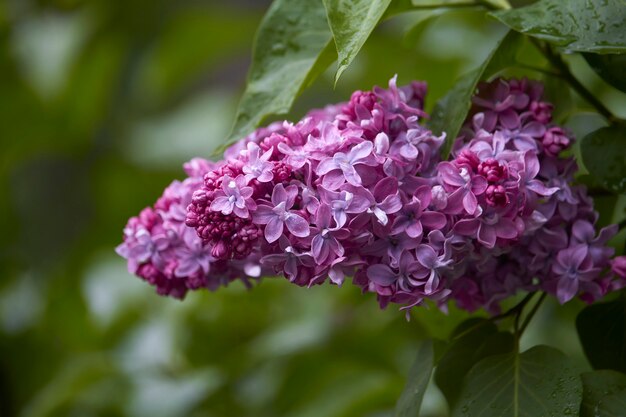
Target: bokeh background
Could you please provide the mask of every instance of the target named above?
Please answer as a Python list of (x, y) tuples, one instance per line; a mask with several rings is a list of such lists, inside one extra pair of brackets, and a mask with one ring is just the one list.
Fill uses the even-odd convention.
[[(452, 308), (446, 316), (435, 308), (415, 310), (409, 322), (394, 306), (380, 312), (372, 295), (362, 296), (354, 286), (297, 288), (278, 278), (268, 278), (250, 292), (238, 283), (214, 293), (192, 293), (182, 302), (157, 296), (151, 287), (127, 273), (125, 262), (114, 254), (127, 218), (153, 203), (170, 181), (183, 178), (182, 163), (194, 156), (208, 157), (228, 134), (245, 80), (255, 30), (269, 2), (258, 0), (84, 0), (7, 0), (0, 3), (0, 339), (0, 416), (134, 416), (375, 417), (390, 416), (404, 383), (418, 341), (426, 337), (444, 338), (467, 315)], [(401, 84), (417, 78), (430, 81), (428, 107), (452, 85), (456, 77), (475, 66), (489, 51), (492, 34), (502, 28), (475, 11), (456, 11), (422, 22), (431, 12), (413, 13), (387, 22), (378, 29), (334, 90), (332, 69), (307, 90), (288, 117), (297, 121), (309, 108), (347, 99), (352, 90), (384, 85), (397, 72)], [(583, 307), (578, 301), (561, 308), (551, 301), (543, 307), (524, 340), (524, 344), (546, 343), (560, 348), (576, 358), (583, 369), (587, 367), (576, 336), (572, 317)], [(564, 103), (561, 109), (579, 136), (602, 123), (581, 104), (568, 105), (569, 89), (556, 82), (550, 86), (555, 101)], [(603, 84), (580, 59), (571, 60), (578, 74), (617, 114), (626, 115), (625, 96)], [(446, 416), (446, 408), (436, 388), (430, 387), (425, 400), (423, 416)], [(623, 202), (600, 197), (604, 223), (622, 220)], [(530, 49), (524, 52), (527, 62), (540, 66), (545, 63)]]

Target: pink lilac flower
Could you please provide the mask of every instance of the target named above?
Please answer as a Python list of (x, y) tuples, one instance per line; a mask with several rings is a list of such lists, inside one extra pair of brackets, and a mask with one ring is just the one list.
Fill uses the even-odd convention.
[(262, 204), (259, 205), (254, 215), (253, 220), (256, 224), (265, 225), (265, 237), (269, 244), (277, 241), (283, 233), (284, 225), (294, 236), (301, 237), (307, 237), (309, 234), (309, 223), (301, 216), (290, 210), (293, 206), (298, 192), (297, 186), (291, 185), (285, 188), (281, 183), (274, 187), (271, 198), (272, 205)]
[(326, 205), (321, 205), (316, 213), (315, 220), (315, 226), (311, 230), (312, 239), (311, 242), (311, 250), (314, 260), (319, 264), (326, 262), (329, 258), (333, 260), (339, 257), (343, 257), (345, 250), (340, 241), (346, 239), (350, 236), (350, 231), (344, 228), (332, 227), (332, 219), (330, 207)]
[(128, 260), (129, 270), (156, 287), (159, 293), (182, 298), (187, 291), (202, 288), (213, 290), (239, 278), (246, 286), (265, 275), (281, 275), (296, 285), (308, 287), (329, 282), (339, 286), (349, 280), (363, 291), (375, 294), (381, 307), (397, 303), (407, 310), (429, 299), (444, 310), (450, 301), (469, 311), (482, 308), (495, 314), (502, 300), (524, 291), (545, 291), (564, 303), (577, 296), (589, 303), (626, 285), (626, 257), (616, 257), (608, 242), (618, 229), (612, 226), (598, 230), (596, 212), (584, 186), (573, 184), (577, 167), (573, 158), (561, 155), (575, 141), (569, 132), (552, 122), (552, 104), (543, 101), (542, 84), (527, 80), (497, 80), (481, 84), (459, 137), (454, 139), (451, 157), (442, 161), (439, 154), (446, 135), (435, 135), (423, 124), (426, 84), (417, 82), (398, 88), (395, 76), (387, 87), (355, 92), (348, 102), (313, 110), (297, 123), (279, 122), (258, 129), (226, 150), (222, 161), (212, 163), (197, 157), (184, 165), (189, 178), (173, 182), (154, 205), (129, 220), (118, 253)]
[(357, 186), (362, 186), (362, 180), (355, 167), (360, 164), (369, 164), (373, 148), (373, 143), (368, 141), (364, 141), (352, 147), (347, 153), (337, 152), (336, 154), (321, 161), (317, 167), (316, 172), (317, 175), (323, 175), (323, 182), (324, 186), (330, 189), (337, 189), (346, 181), (351, 184)]
[(211, 210), (219, 212), (225, 215), (233, 213), (239, 217), (245, 218), (249, 217), (249, 211), (255, 209), (256, 205), (251, 198), (253, 191), (252, 187), (246, 186), (248, 181), (245, 176), (241, 175), (233, 179), (227, 175), (222, 179), (222, 192), (218, 192), (215, 198), (211, 204)]

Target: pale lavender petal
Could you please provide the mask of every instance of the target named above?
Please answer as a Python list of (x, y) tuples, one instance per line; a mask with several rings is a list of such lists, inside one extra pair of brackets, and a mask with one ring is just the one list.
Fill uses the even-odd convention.
[(322, 186), (330, 190), (335, 190), (345, 183), (345, 178), (343, 172), (340, 170), (332, 170), (323, 176), (322, 182)]
[(402, 209), (403, 203), (398, 195), (392, 195), (387, 197), (386, 197), (384, 201), (380, 204), (379, 203), (379, 208), (383, 210), (388, 214), (392, 214), (397, 212)]
[(343, 167), (343, 174), (348, 183), (349, 183), (353, 185), (358, 186), (362, 185), (362, 181), (360, 176), (355, 169), (354, 166), (350, 165), (351, 166)]
[(458, 171), (458, 170), (455, 166), (448, 162), (444, 162), (439, 164), (438, 169), (440, 174), (446, 183), (455, 186), (460, 187), (466, 184), (466, 182), (461, 176)]
[(404, 230), (407, 235), (412, 238), (417, 238), (421, 236), (423, 232), (423, 228), (421, 223), (419, 220), (413, 222)]
[(321, 235), (317, 235), (312, 239), (311, 246), (311, 251), (315, 260), (319, 265), (326, 261), (330, 253), (329, 248), (325, 239)]
[(477, 199), (476, 199), (475, 195), (471, 192), (467, 192), (464, 197), (463, 200), (463, 206), (467, 213), (471, 215), (475, 213), (477, 209), (478, 205)]
[(285, 224), (290, 232), (295, 236), (300, 237), (305, 237), (309, 236), (310, 232), (309, 223), (305, 219), (298, 215), (289, 212), (285, 220)]
[(573, 279), (567, 276), (564, 276), (559, 279), (557, 286), (557, 298), (562, 305), (573, 298), (577, 294), (579, 286), (579, 283), (577, 279)]
[(287, 200), (288, 196), (287, 192), (284, 187), (283, 184), (278, 184), (274, 187), (271, 198), (272, 204), (274, 204), (274, 206), (278, 206), (281, 202), (285, 202)]
[(384, 211), (377, 207), (375, 207), (372, 211), (375, 216), (380, 224), (384, 225), (383, 226), (387, 225), (388, 221), (388, 217), (385, 211)]
[(373, 149), (373, 143), (369, 141), (364, 141), (355, 146), (348, 152), (347, 157), (348, 160), (353, 163), (365, 158), (371, 154)]
[(279, 239), (283, 232), (283, 221), (276, 217), (272, 217), (266, 225), (264, 234), (266, 239), (269, 243), (273, 243)]
[(437, 259), (437, 255), (432, 247), (425, 245), (419, 245), (416, 249), (416, 257), (418, 262), (425, 267), (429, 269), (433, 268), (435, 264)]
[(210, 208), (213, 211), (220, 212), (225, 215), (229, 214), (233, 211), (234, 203), (230, 202), (228, 197), (222, 196), (218, 197), (211, 203)]
[(435, 290), (438, 288), (440, 280), (437, 271), (433, 270), (432, 270), (430, 274), (429, 278), (424, 287), (424, 290), (426, 294), (430, 294)]
[(525, 187), (539, 195), (544, 196), (550, 196), (559, 191), (559, 187), (553, 187), (547, 188), (542, 182), (538, 180), (530, 180)]
[(408, 160), (413, 160), (417, 158), (418, 154), (418, 150), (414, 145), (410, 143), (405, 143), (400, 149), (400, 155), (403, 157)]
[(339, 165), (336, 162), (332, 157), (330, 157), (321, 161), (318, 165), (316, 169), (316, 173), (319, 175), (324, 175), (334, 170), (336, 170), (340, 169)]
[(274, 218), (277, 218), (277, 216), (274, 212), (272, 207), (265, 205), (259, 205), (256, 210), (253, 214), (253, 220), (255, 224), (266, 224)]
[(295, 185), (290, 185), (285, 188), (286, 197), (284, 201), (285, 201), (285, 209), (290, 209), (294, 205), (296, 197), (297, 197), (298, 193), (298, 187)]

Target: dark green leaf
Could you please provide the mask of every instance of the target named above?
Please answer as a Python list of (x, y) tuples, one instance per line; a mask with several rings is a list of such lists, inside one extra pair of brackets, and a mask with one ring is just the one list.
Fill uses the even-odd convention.
[[(626, 389), (626, 375), (612, 370), (603, 370), (599, 371), (589, 372), (582, 374), (583, 388), (583, 399), (580, 412), (581, 417), (603, 417), (611, 414), (599, 414), (598, 412), (601, 406), (609, 405), (612, 402), (610, 398), (607, 404), (607, 397), (611, 397), (614, 394)], [(626, 411), (626, 403), (622, 409)]]
[(615, 393), (604, 398), (598, 407), (593, 416), (596, 417), (626, 417), (626, 389), (623, 389)]
[(341, 75), (347, 68), (355, 57), (382, 17), (390, 3), (391, 0), (323, 0), (327, 13), (328, 20), (337, 50), (338, 58), (338, 67), (335, 78), (335, 84)]
[(601, 53), (617, 53), (626, 52), (626, 3), (622, 0), (541, 0), (536, 3), (525, 7), (500, 11), (493, 13), (495, 17), (514, 30), (549, 42), (571, 51)]
[(520, 36), (514, 32), (504, 32), (482, 65), (461, 77), (450, 91), (436, 103), (431, 116), (430, 128), (437, 134), (447, 133), (446, 142), (443, 150), (444, 156), (448, 155), (453, 142), (456, 138), (471, 106), (471, 98), (479, 81), (515, 63), (519, 44), (522, 40)]
[(434, 377), (437, 384), (445, 396), (449, 404), (454, 404), (458, 399), (461, 388), (460, 383), (473, 365), (485, 357), (512, 352), (514, 348), (514, 338), (511, 333), (499, 332), (494, 323), (486, 319), (471, 319), (460, 324), (453, 334), (452, 340), (450, 345), (438, 363)]
[(563, 416), (576, 414), (579, 410), (582, 394), (582, 384), (569, 359), (558, 350), (545, 346), (536, 346), (521, 354), (516, 352), (488, 357), (482, 360), (472, 368), (463, 382), (460, 400), (452, 409), (452, 417), (484, 416), (513, 417)]
[(626, 192), (626, 126), (617, 124), (608, 127), (604, 127), (594, 131), (589, 134), (582, 140), (581, 149), (584, 165), (593, 176), (605, 187), (611, 191), (618, 193)]
[(582, 54), (583, 55), (593, 70), (609, 84), (625, 93), (626, 91), (626, 53), (620, 54), (611, 54), (601, 55), (589, 53)]
[(250, 133), (266, 116), (286, 113), (306, 82), (311, 82), (310, 73), (321, 71), (315, 69), (321, 54), (331, 39), (331, 35), (326, 18), (325, 10), (321, 1), (303, 0), (275, 0), (262, 21), (256, 36), (251, 67), (245, 91), (239, 105), (234, 125), (227, 144), (239, 139)]
[(413, 417), (418, 416), (421, 405), (426, 388), (430, 379), (434, 363), (433, 344), (431, 340), (423, 341), (418, 350), (416, 359), (409, 372), (408, 380), (404, 390), (400, 397), (396, 406), (395, 417)]
[(592, 366), (596, 369), (612, 369), (626, 373), (626, 300), (623, 296), (618, 299), (610, 302), (591, 305), (580, 312), (576, 320), (576, 326), (584, 351)]

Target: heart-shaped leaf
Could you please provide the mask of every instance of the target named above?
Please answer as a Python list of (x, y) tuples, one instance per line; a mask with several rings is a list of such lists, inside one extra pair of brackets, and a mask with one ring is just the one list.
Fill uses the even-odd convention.
[(517, 352), (488, 357), (482, 360), (472, 368), (463, 382), (460, 399), (452, 408), (452, 417), (484, 416), (515, 417), (558, 416), (575, 415), (579, 409), (582, 396), (582, 386), (581, 381), (570, 360), (561, 352), (553, 348), (545, 346), (536, 346), (521, 354)]

